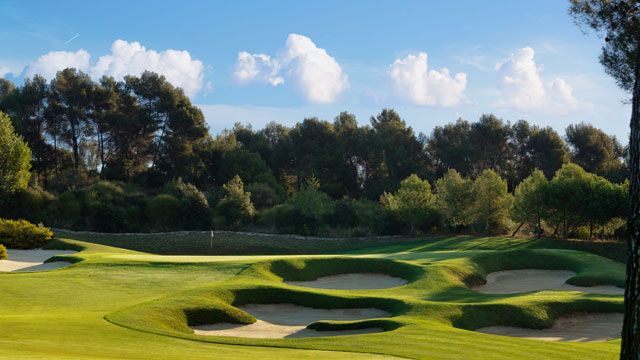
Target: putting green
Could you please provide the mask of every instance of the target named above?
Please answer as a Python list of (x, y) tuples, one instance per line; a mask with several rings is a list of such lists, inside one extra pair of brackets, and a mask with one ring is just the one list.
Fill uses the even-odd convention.
[[(74, 264), (66, 268), (44, 272), (0, 273), (0, 358), (104, 359), (255, 358), (374, 358), (397, 357), (420, 359), (611, 359), (618, 355), (620, 340), (597, 343), (546, 342), (479, 333), (471, 330), (495, 326), (506, 326), (539, 329), (552, 327), (555, 320), (572, 313), (613, 313), (623, 311), (623, 299), (621, 295), (554, 290), (507, 294), (487, 294), (471, 291), (472, 287), (483, 284), (486, 274), (506, 270), (538, 269), (571, 271), (576, 274), (566, 282), (575, 286), (624, 285), (625, 265), (582, 251), (538, 248), (528, 239), (521, 241), (495, 238), (451, 237), (385, 245), (334, 254), (306, 256), (161, 256), (68, 239), (54, 242), (49, 246), (81, 252), (54, 258)], [(257, 319), (242, 308), (248, 304), (283, 304), (319, 309), (377, 308), (390, 316), (346, 320), (316, 319), (307, 328), (320, 332), (355, 331), (365, 329), (381, 329), (385, 332), (355, 335), (302, 338), (268, 339), (198, 335), (193, 333), (192, 326), (220, 323), (251, 324)], [(385, 289), (315, 289), (289, 285), (286, 281), (306, 281), (328, 276), (349, 273), (378, 273), (406, 280), (406, 285)]]

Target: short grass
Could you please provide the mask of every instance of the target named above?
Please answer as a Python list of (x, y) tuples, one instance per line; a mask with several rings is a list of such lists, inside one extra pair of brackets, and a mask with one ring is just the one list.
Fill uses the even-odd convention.
[[(47, 247), (83, 250), (76, 254), (58, 257), (75, 263), (71, 267), (45, 272), (0, 274), (0, 359), (153, 359), (332, 358), (497, 359), (615, 359), (619, 350), (619, 339), (603, 343), (552, 343), (488, 335), (469, 331), (483, 326), (508, 325), (540, 328), (549, 327), (557, 316), (573, 312), (622, 312), (623, 296), (587, 294), (579, 292), (549, 291), (499, 295), (483, 294), (470, 291), (468, 286), (481, 282), (486, 273), (497, 270), (523, 268), (566, 269), (578, 273), (570, 282), (577, 285), (609, 284), (623, 286), (624, 264), (577, 249), (576, 243), (545, 240), (457, 236), (422, 239), (400, 239), (314, 244), (308, 240), (268, 239), (245, 236), (220, 240), (219, 244), (236, 242), (234, 256), (184, 255), (197, 253), (191, 245), (181, 247), (179, 235), (153, 242), (147, 235), (126, 237), (56, 233), (57, 239)], [(296, 339), (253, 339), (197, 336), (190, 331), (189, 325), (223, 321), (251, 323), (254, 317), (233, 306), (252, 302), (265, 303), (285, 302), (321, 308), (376, 307), (393, 313), (392, 318), (347, 322), (323, 321), (310, 325), (317, 329), (348, 329), (377, 326), (388, 332), (354, 336)], [(285, 285), (282, 280), (306, 280), (321, 276), (355, 271), (362, 272), (383, 272), (408, 279), (409, 283), (397, 288), (378, 290), (320, 290)], [(156, 255), (167, 243), (171, 248), (170, 255)], [(245, 256), (236, 253), (253, 247), (257, 253)], [(127, 242), (129, 250), (112, 246)]]

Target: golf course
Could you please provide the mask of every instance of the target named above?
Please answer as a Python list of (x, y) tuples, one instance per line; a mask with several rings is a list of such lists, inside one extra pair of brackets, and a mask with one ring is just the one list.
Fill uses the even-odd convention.
[(584, 248), (581, 242), (524, 238), (461, 236), (331, 240), (223, 234), (210, 241), (208, 233), (165, 235), (106, 235), (54, 231), (54, 238), (42, 249), (61, 253), (45, 260), (45, 265), (62, 261), (63, 267), (18, 268), (0, 273), (0, 359), (184, 359), (304, 358), (517, 359), (614, 359), (619, 353), (622, 322), (625, 265), (616, 261), (620, 254), (606, 244)]

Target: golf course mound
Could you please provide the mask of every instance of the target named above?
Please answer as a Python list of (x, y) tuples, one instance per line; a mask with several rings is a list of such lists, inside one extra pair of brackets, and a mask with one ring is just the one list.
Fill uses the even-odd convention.
[(322, 331), (306, 327), (318, 321), (350, 321), (390, 317), (391, 313), (375, 308), (321, 309), (285, 303), (281, 304), (248, 304), (237, 307), (255, 317), (256, 321), (251, 324), (243, 324), (221, 323), (192, 326), (196, 335), (245, 337), (256, 338), (296, 338), (364, 334), (386, 331), (380, 327), (369, 327), (340, 330), (328, 330)]
[(421, 268), (403, 262), (383, 259), (349, 258), (335, 257), (337, 258), (320, 258), (281, 260), (270, 263), (269, 271), (277, 276), (280, 280), (289, 285), (321, 289), (351, 290), (384, 289), (396, 287), (406, 284), (419, 278), (423, 272)]
[(489, 334), (516, 337), (536, 340), (553, 341), (580, 342), (601, 342), (620, 337), (622, 328), (623, 318), (623, 313), (574, 313), (557, 318), (552, 327), (544, 329), (531, 329), (518, 327), (504, 326), (493, 326), (481, 328), (474, 331)]
[[(25, 271), (41, 271), (57, 269), (71, 265), (71, 262), (63, 261), (57, 261), (54, 257), (62, 255), (69, 255), (77, 252), (78, 251), (64, 250), (49, 250), (37, 249), (29, 250), (7, 249), (8, 259), (4, 260), (0, 260), (0, 272)], [(52, 259), (52, 261), (46, 261)]]
[(314, 280), (304, 281), (283, 281), (289, 285), (322, 289), (358, 290), (371, 289), (385, 289), (400, 286), (406, 284), (407, 280), (400, 278), (378, 273), (349, 273), (343, 274), (320, 277)]
[(584, 286), (574, 286), (566, 282), (577, 275), (574, 271), (560, 270), (523, 269), (521, 270), (508, 270), (493, 272), (486, 275), (486, 284), (473, 286), (472, 290), (483, 293), (492, 294), (506, 294), (545, 290), (554, 290), (579, 291), (592, 293), (624, 295), (624, 289), (610, 285)]

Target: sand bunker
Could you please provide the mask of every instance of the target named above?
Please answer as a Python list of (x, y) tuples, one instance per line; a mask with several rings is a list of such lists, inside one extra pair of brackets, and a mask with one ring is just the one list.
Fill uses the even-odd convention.
[(387, 317), (392, 316), (388, 312), (373, 308), (337, 309), (319, 309), (300, 306), (292, 304), (249, 304), (237, 307), (256, 317), (257, 322), (249, 325), (241, 324), (221, 323), (206, 325), (192, 326), (195, 334), (202, 335), (227, 336), (258, 338), (293, 338), (346, 335), (374, 333), (385, 331), (381, 328), (370, 328), (354, 330), (334, 331), (319, 331), (305, 328), (311, 323), (322, 320), (348, 321)]
[(77, 252), (75, 251), (57, 250), (41, 250), (43, 249), (26, 250), (8, 249), (7, 252), (8, 256), (8, 260), (0, 260), (0, 271), (40, 271), (56, 269), (71, 265), (71, 263), (59, 261), (47, 263), (45, 265), (44, 261), (54, 256), (72, 254)]
[(576, 314), (558, 318), (554, 323), (553, 328), (538, 330), (524, 328), (500, 326), (487, 327), (475, 330), (479, 332), (490, 334), (539, 340), (550, 341), (585, 342), (600, 342), (620, 337), (623, 323), (623, 314), (615, 313), (593, 313), (589, 314)]
[(547, 270), (528, 269), (526, 270), (514, 270), (494, 272), (486, 275), (487, 284), (473, 287), (472, 290), (484, 293), (497, 294), (519, 293), (523, 292), (545, 290), (555, 290), (578, 291), (593, 293), (608, 294), (624, 294), (624, 289), (609, 285), (605, 285), (589, 287), (584, 287), (565, 284), (566, 280), (576, 275), (576, 273), (569, 271)]
[(349, 273), (344, 274), (321, 277), (315, 280), (307, 281), (284, 281), (286, 284), (305, 287), (323, 289), (357, 290), (372, 289), (383, 289), (395, 287), (406, 284), (408, 280), (379, 273)]

